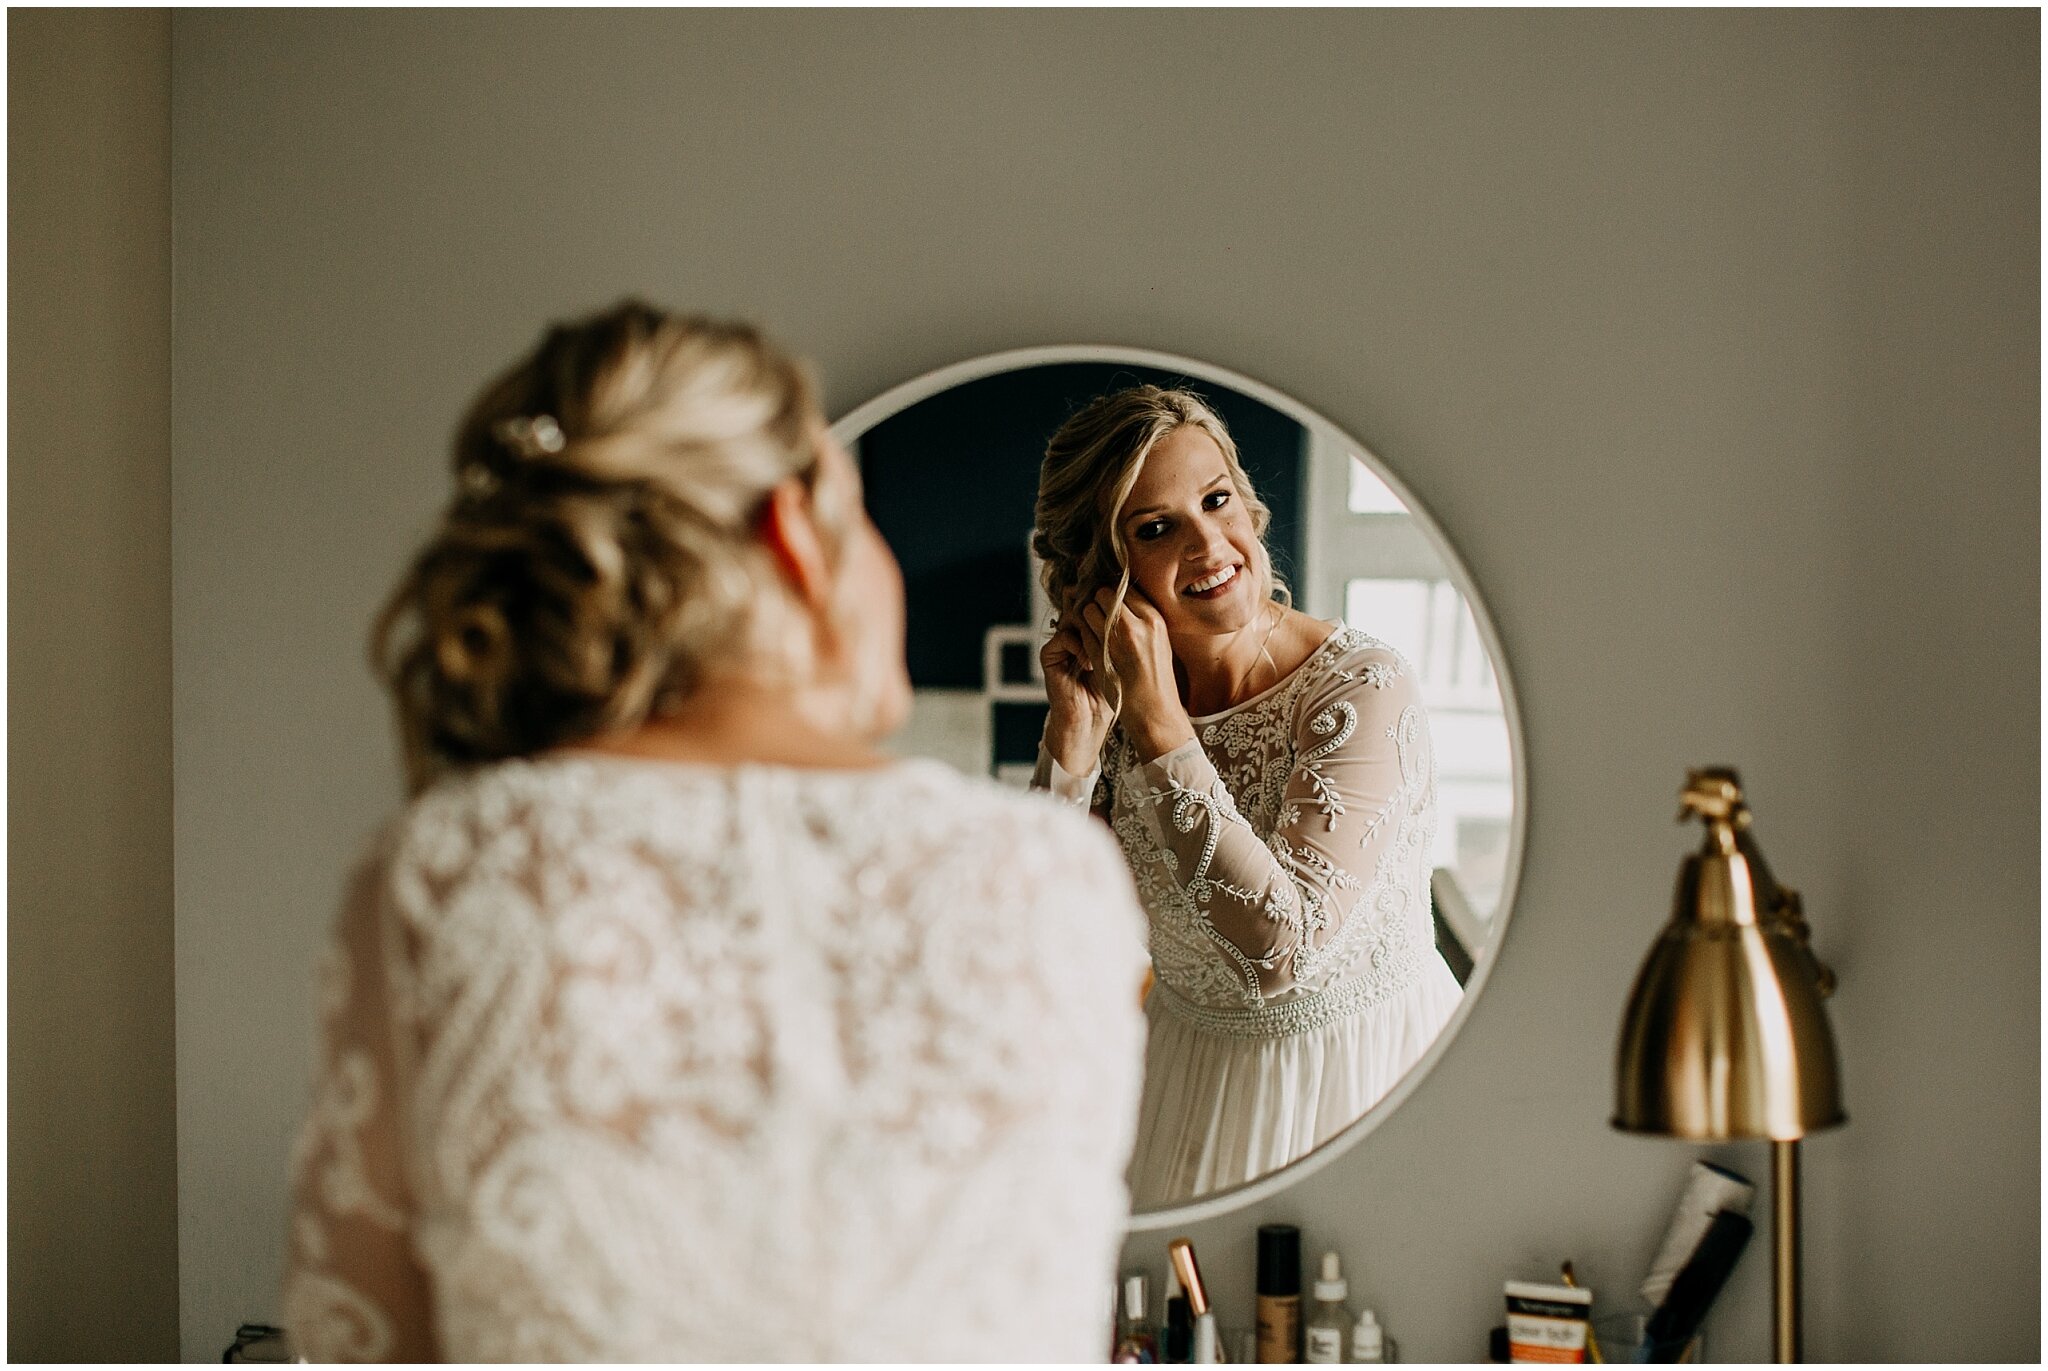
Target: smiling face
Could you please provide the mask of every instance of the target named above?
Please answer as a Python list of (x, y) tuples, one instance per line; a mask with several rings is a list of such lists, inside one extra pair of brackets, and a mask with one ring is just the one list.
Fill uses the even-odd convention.
[(1270, 596), (1270, 564), (1250, 512), (1216, 441), (1198, 425), (1184, 424), (1162, 438), (1147, 457), (1117, 520), (1132, 581), (1160, 610), (1170, 635), (1212, 636), (1239, 632), (1255, 619)]

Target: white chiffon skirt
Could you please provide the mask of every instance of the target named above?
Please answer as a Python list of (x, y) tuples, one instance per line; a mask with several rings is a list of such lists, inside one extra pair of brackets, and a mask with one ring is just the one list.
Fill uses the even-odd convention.
[(1137, 1140), (1129, 1175), (1134, 1208), (1145, 1209), (1176, 1203), (1256, 1179), (1297, 1159), (1349, 1126), (1381, 1099), (1431, 1046), (1460, 1001), (1462, 989), (1440, 956), (1430, 955), (1417, 982), (1389, 998), (1319, 1026), (1261, 1038), (1211, 1030), (1169, 1006), (1171, 991), (1159, 986), (1147, 1000), (1148, 1044)]

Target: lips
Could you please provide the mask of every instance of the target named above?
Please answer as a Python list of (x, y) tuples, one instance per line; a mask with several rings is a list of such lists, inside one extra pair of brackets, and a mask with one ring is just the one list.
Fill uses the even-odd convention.
[(1241, 574), (1241, 567), (1234, 564), (1216, 570), (1190, 583), (1182, 592), (1183, 596), (1199, 599), (1215, 599), (1228, 592)]

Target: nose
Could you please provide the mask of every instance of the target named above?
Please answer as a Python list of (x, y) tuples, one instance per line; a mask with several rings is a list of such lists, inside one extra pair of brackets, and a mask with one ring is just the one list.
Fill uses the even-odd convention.
[(1212, 512), (1204, 511), (1201, 516), (1189, 522), (1190, 536), (1184, 551), (1184, 559), (1192, 564), (1203, 565), (1226, 558), (1232, 550), (1220, 520)]

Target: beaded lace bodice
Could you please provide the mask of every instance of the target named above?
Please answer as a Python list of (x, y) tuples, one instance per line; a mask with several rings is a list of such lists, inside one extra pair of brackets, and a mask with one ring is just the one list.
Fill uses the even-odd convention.
[(1193, 720), (1199, 739), (1144, 765), (1120, 731), (1106, 749), (1096, 802), (1106, 807), (1148, 913), (1152, 960), (1170, 1006), (1218, 1031), (1248, 1036), (1294, 1031), (1385, 999), (1414, 983), (1435, 947), (1429, 897), (1429, 862), (1435, 822), (1435, 767), (1429, 727), (1413, 670), (1399, 653), (1362, 632), (1340, 628), (1277, 687), (1226, 713)]
[(312, 1359), (593, 1360), (1099, 1360), (1105, 1289), (1115, 1271), (1142, 1053), (1140, 915), (1114, 844), (1071, 813), (922, 762), (853, 774), (562, 758), (499, 765), (436, 787), (389, 827), (356, 878), (322, 977), (322, 1046), (313, 1108), (294, 1157), (296, 1199), (284, 1319)]

